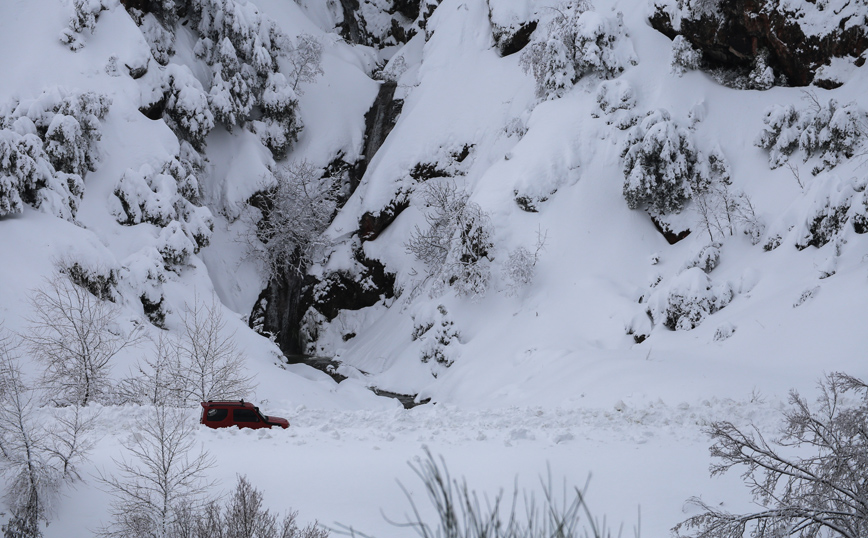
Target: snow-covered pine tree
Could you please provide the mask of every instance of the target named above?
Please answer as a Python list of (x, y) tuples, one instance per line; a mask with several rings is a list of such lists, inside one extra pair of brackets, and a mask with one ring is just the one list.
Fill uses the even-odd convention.
[(690, 132), (673, 121), (669, 112), (663, 108), (648, 113), (641, 122), (629, 130), (621, 151), (625, 179), (623, 192), (629, 208), (635, 209), (645, 205), (650, 211), (660, 214), (679, 212), (690, 197), (690, 181), (694, 178), (698, 157)]

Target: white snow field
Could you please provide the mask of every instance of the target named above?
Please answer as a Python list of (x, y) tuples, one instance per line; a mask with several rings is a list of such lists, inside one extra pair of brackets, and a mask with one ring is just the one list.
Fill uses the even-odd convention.
[[(345, 42), (335, 31), (341, 8), (329, 0), (259, 0), (253, 3), (292, 39), (309, 32), (323, 44), (322, 76), (301, 86), (299, 111), (305, 127), (286, 159), (324, 167), (341, 151), (352, 158), (363, 150), (365, 117), (380, 84), (369, 76), (378, 62), (401, 55), (407, 67), (397, 80), (404, 110), (358, 187), (326, 232), (337, 247), (312, 273), (352, 267), (349, 257), (361, 214), (385, 208), (400, 189), (413, 187), (408, 172), (415, 164), (432, 162), (461, 168), (453, 181), (490, 215), (493, 228), (492, 276), (482, 297), (459, 296), (450, 288), (431, 294), (424, 267), (405, 248), (415, 227), (426, 225), (421, 193), (378, 238), (361, 246), (396, 276), (397, 297), (356, 312), (345, 311), (321, 330), (316, 352), (342, 361), (343, 383), (305, 365), (284, 365), (277, 345), (248, 328), (246, 320), (267, 279), (245, 243), (251, 223), (242, 217), (244, 200), (266, 185), (272, 155), (249, 130), (215, 127), (207, 137), (200, 187), (215, 224), (211, 244), (165, 275), (166, 330), (178, 333), (185, 304), (216, 297), (257, 387), (248, 399), (292, 424), (286, 431), (196, 428), (195, 439), (216, 459), (214, 494), (231, 490), (238, 475), (247, 475), (273, 511), (297, 510), (300, 521), (350, 527), (377, 538), (404, 537), (413, 531), (390, 524), (411, 510), (398, 481), (430, 517), (422, 485), (407, 463), (424, 456), (425, 447), (448, 463), (450, 473), (488, 497), (517, 486), (541, 495), (540, 476), (582, 488), (590, 475), (588, 501), (592, 510), (625, 536), (660, 537), (693, 512), (684, 502), (693, 495), (737, 512), (753, 505), (736, 472), (711, 480), (705, 423), (718, 419), (774, 431), (791, 388), (814, 398), (817, 379), (835, 370), (867, 378), (865, 312), (868, 301), (868, 238), (847, 225), (824, 246), (796, 249), (819, 209), (846, 195), (857, 205), (865, 185), (864, 151), (815, 176), (799, 150), (789, 159), (796, 169), (769, 167), (768, 151), (754, 145), (769, 106), (808, 107), (802, 88), (775, 87), (767, 91), (727, 89), (702, 72), (670, 73), (671, 40), (649, 27), (650, 1), (593, 0), (594, 11), (607, 18), (623, 12), (625, 71), (607, 84), (628, 85), (635, 97), (634, 115), (665, 107), (704, 155), (718, 148), (730, 164), (733, 188), (748, 194), (764, 227), (757, 244), (741, 232), (721, 239), (719, 265), (709, 274), (685, 267), (710, 242), (691, 204), (677, 218), (695, 231), (683, 241), (670, 246), (644, 211), (626, 206), (620, 146), (627, 136), (597, 104), (601, 78), (590, 73), (560, 97), (540, 102), (517, 54), (501, 58), (495, 50), (486, 0), (442, 0), (423, 31), (405, 45), (378, 50)], [(151, 223), (121, 226), (112, 212), (115, 188), (127, 170), (158, 169), (180, 151), (181, 143), (163, 120), (150, 120), (138, 110), (156, 84), (151, 74), (135, 81), (122, 66), (118, 77), (105, 68), (113, 55), (118, 66), (139, 65), (152, 54), (141, 32), (118, 0), (106, 0), (93, 32), (81, 33), (84, 47), (74, 53), (58, 39), (74, 9), (68, 0), (1, 0), (0, 5), (0, 115), (46, 91), (101, 92), (112, 100), (101, 127), (96, 170), (88, 173), (75, 224), (25, 204), (22, 213), (0, 216), (0, 323), (9, 331), (26, 333), (34, 311), (30, 299), (62, 258), (129, 272), (120, 286), (121, 331), (140, 324), (151, 337), (163, 331), (147, 322), (139, 300), (144, 252), (161, 244), (161, 229)], [(47, 538), (88, 537), (109, 521), (110, 496), (95, 478), (99, 471), (110, 473), (149, 407), (95, 404), (99, 441), (82, 470), (84, 481), (66, 487), (44, 533)], [(727, 288), (732, 299), (691, 330), (671, 330), (644, 313), (673, 291), (696, 289), (688, 277), (701, 279), (702, 292)], [(420, 361), (425, 339), (413, 339), (414, 326), (441, 321), (440, 305), (459, 334), (447, 347), (452, 366)], [(838, 74), (845, 83), (835, 90), (808, 88), (823, 105), (831, 99), (868, 109), (868, 72), (842, 60)], [(501, 272), (510, 252), (521, 246), (534, 251), (539, 233), (546, 235), (532, 282), (513, 291)], [(177, 35), (172, 64), (186, 65), (207, 89), (207, 77), (192, 50), (195, 39), (190, 29)], [(118, 382), (154, 346), (146, 343), (113, 359), (112, 378)], [(367, 389), (371, 387), (432, 400), (410, 410)], [(518, 12), (550, 13), (551, 1), (501, 0), (500, 5)], [(38, 384), (40, 366), (22, 349), (22, 364), (32, 383)], [(537, 212), (524, 212), (514, 200), (519, 193), (540, 200)], [(472, 144), (469, 157), (457, 165), (448, 155)], [(189, 421), (198, 424), (200, 408), (189, 408)], [(637, 344), (630, 330), (648, 335)], [(780, 247), (763, 249), (777, 235)]]

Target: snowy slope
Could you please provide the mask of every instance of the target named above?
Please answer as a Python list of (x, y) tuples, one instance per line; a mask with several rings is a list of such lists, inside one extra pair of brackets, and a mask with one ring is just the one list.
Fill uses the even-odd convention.
[[(401, 189), (415, 188), (408, 172), (418, 163), (438, 163), (461, 170), (454, 178), (491, 217), (494, 233), (492, 278), (484, 297), (471, 300), (449, 290), (431, 296), (423, 267), (404, 247), (426, 211), (419, 189), (410, 196), (410, 206), (364, 252), (395, 273), (399, 297), (358, 312), (344, 312), (324, 329), (319, 349), (342, 360), (348, 379), (340, 384), (304, 365), (283, 366), (279, 348), (247, 327), (246, 318), (266, 280), (242, 240), (249, 232), (239, 204), (263, 186), (272, 157), (249, 131), (216, 129), (208, 136), (202, 188), (215, 222), (212, 241), (162, 286), (168, 305), (167, 329), (177, 332), (185, 302), (217, 296), (257, 385), (255, 397), (266, 411), (290, 419), (290, 430), (269, 432), (197, 430), (196, 437), (219, 462), (209, 474), (228, 490), (237, 474), (247, 474), (274, 510), (297, 509), (302, 520), (347, 525), (379, 537), (406, 535), (380, 515), (399, 520), (408, 509), (396, 478), (420, 500), (423, 491), (406, 462), (421, 455), (423, 445), (446, 458), (451, 472), (490, 495), (518, 480), (532, 491), (549, 464), (553, 475), (579, 487), (591, 473), (590, 505), (629, 530), (641, 505), (642, 536), (661, 536), (686, 516), (683, 500), (699, 493), (734, 510), (747, 507), (750, 498), (735, 476), (709, 480), (704, 421), (723, 419), (772, 428), (790, 387), (811, 395), (818, 376), (843, 370), (864, 378), (867, 237), (848, 227), (824, 247), (794, 248), (817, 203), (865, 175), (858, 156), (814, 177), (796, 153), (803, 189), (788, 168), (769, 169), (767, 152), (753, 145), (769, 105), (806, 106), (801, 89), (776, 87), (764, 92), (725, 88), (703, 72), (669, 73), (671, 42), (646, 23), (651, 9), (645, 2), (595, 0), (595, 11), (608, 16), (623, 10), (625, 31), (639, 61), (616, 79), (635, 92), (635, 114), (666, 107), (679, 125), (690, 126), (698, 148), (706, 153), (718, 146), (731, 165), (733, 186), (749, 194), (767, 228), (758, 245), (741, 235), (725, 238), (711, 280), (734, 290), (733, 301), (688, 332), (652, 326), (645, 313), (651, 285), (670, 286), (709, 240), (701, 230), (670, 246), (643, 211), (629, 209), (624, 201), (620, 146), (627, 133), (610, 125), (596, 103), (600, 79), (589, 75), (559, 99), (539, 102), (518, 54), (500, 58), (495, 48), (485, 0), (443, 0), (423, 31), (398, 50), (380, 51), (347, 43), (334, 33), (336, 9), (327, 2), (255, 1), (290, 36), (311, 32), (324, 43), (323, 75), (299, 97), (305, 128), (289, 157), (323, 167), (340, 152), (355, 157), (362, 151), (366, 114), (380, 84), (369, 77), (380, 57), (403, 57), (407, 68), (397, 81), (403, 114), (327, 233), (339, 243), (327, 269), (340, 267), (362, 214), (384, 209)], [(113, 102), (101, 125), (98, 168), (88, 174), (77, 225), (27, 207), (22, 214), (0, 217), (0, 320), (7, 330), (25, 331), (33, 311), (28, 299), (61, 257), (72, 257), (116, 269), (157, 240), (160, 231), (151, 225), (121, 226), (110, 212), (111, 195), (125, 171), (158, 166), (178, 153), (181, 144), (163, 120), (150, 120), (139, 112), (145, 83), (104, 69), (113, 54), (120, 65), (137, 63), (151, 53), (124, 6), (110, 2), (81, 51), (72, 52), (57, 40), (72, 10), (65, 0), (3, 0), (0, 13), (0, 101), (31, 99), (53, 86), (105, 93)], [(99, 420), (101, 438), (79, 484), (67, 491), (45, 536), (88, 536), (106, 520), (109, 498), (92, 477), (100, 469), (111, 469), (143, 408), (105, 406)], [(449, 368), (420, 361), (425, 341), (413, 339), (415, 325), (441, 321), (440, 304), (459, 335), (449, 346), (454, 362)], [(521, 245), (533, 251), (540, 231), (546, 238), (532, 283), (511, 295), (501, 270), (510, 252)], [(846, 84), (835, 90), (812, 89), (822, 104), (833, 98), (868, 108), (866, 71), (849, 67)], [(434, 401), (409, 411), (366, 390), (369, 385)], [(142, 306), (129, 296), (123, 298), (123, 328), (141, 322), (152, 336), (161, 331), (143, 321)], [(118, 380), (149, 347), (119, 356), (112, 371)], [(520, 209), (515, 193), (544, 198), (535, 214)], [(179, 39), (177, 61), (197, 67), (189, 44)], [(651, 332), (640, 344), (627, 330), (640, 324)], [(780, 233), (782, 245), (767, 253), (761, 246)], [(456, 164), (450, 155), (471, 145), (468, 158)], [(698, 217), (687, 208), (682, 216), (692, 227)], [(720, 328), (735, 330), (728, 339), (714, 338)], [(831, 263), (836, 274), (821, 279)]]

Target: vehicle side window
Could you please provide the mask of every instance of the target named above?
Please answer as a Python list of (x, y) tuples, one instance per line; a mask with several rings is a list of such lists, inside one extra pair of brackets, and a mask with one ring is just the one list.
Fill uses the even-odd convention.
[(233, 411), (234, 422), (259, 422), (258, 414), (254, 410), (246, 409), (237, 409)]
[(212, 408), (207, 411), (206, 421), (210, 421), (215, 422), (224, 420), (228, 414), (228, 409), (220, 409)]

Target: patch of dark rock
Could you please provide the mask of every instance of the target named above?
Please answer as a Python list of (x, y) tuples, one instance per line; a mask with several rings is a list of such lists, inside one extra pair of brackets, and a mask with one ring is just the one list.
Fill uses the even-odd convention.
[(768, 51), (767, 62), (778, 77), (785, 77), (787, 84), (794, 86), (806, 86), (813, 82), (816, 72), (822, 65), (827, 65), (833, 57), (859, 57), (868, 47), (868, 34), (864, 25), (854, 25), (848, 28), (840, 27), (824, 36), (806, 36), (798, 22), (774, 3), (764, 0), (735, 0), (728, 2), (718, 2), (719, 16), (705, 14), (683, 17), (678, 32), (673, 27), (670, 15), (659, 8), (650, 18), (651, 26), (672, 39), (679, 34), (702, 52), (704, 68), (712, 70), (720, 68), (749, 69), (761, 51)]
[(405, 192), (399, 192), (387, 207), (376, 213), (366, 212), (362, 215), (359, 225), (359, 236), (362, 241), (373, 241), (393, 222), (402, 211), (409, 207), (409, 198)]
[(417, 181), (423, 182), (436, 177), (447, 177), (451, 175), (448, 171), (438, 168), (437, 163), (417, 163), (410, 171), (409, 176)]
[(167, 100), (165, 94), (160, 100), (143, 106), (139, 108), (139, 111), (148, 118), (152, 120), (158, 120), (162, 119)]
[(393, 98), (397, 84), (388, 81), (382, 83), (377, 96), (369, 111), (365, 115), (365, 122), (366, 126), (364, 148), (363, 152), (364, 158), (364, 168), (369, 163), (382, 145), (388, 135), (394, 127), (403, 107), (403, 100)]
[(495, 41), (498, 51), (502, 57), (508, 56), (519, 52), (529, 44), (532, 35), (538, 24), (538, 20), (532, 20), (520, 24), (517, 29), (511, 28), (503, 28), (495, 26), (493, 33)]
[(661, 221), (651, 214), (651, 220), (655, 227), (667, 241), (671, 245), (675, 244), (689, 236), (692, 230), (687, 229), (679, 231), (675, 231), (666, 223)]
[(313, 308), (330, 321), (337, 317), (341, 310), (349, 310), (353, 311), (372, 306), (384, 299), (394, 297), (395, 274), (386, 272), (384, 265), (377, 260), (367, 258), (360, 249), (354, 252), (355, 259), (366, 268), (361, 275), (352, 275), (344, 271), (329, 272), (316, 286), (306, 286), (303, 302)]

